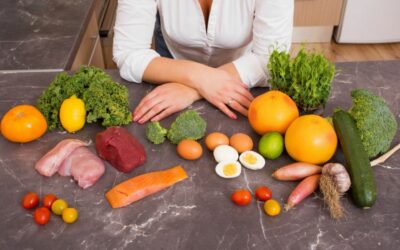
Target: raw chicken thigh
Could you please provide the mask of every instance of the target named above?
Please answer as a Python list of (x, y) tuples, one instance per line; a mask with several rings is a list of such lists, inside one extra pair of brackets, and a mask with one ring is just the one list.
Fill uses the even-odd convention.
[(56, 146), (47, 153), (37, 162), (35, 167), (38, 172), (43, 175), (49, 177), (57, 172), (63, 176), (72, 176), (77, 181), (79, 186), (85, 189), (93, 185), (103, 174), (105, 170), (105, 167), (101, 159), (87, 148), (88, 143), (75, 139), (65, 139), (57, 144)]
[(59, 174), (63, 176), (72, 176), (78, 183), (78, 185), (84, 189), (89, 187), (93, 185), (103, 174), (105, 170), (102, 160), (89, 150), (85, 147), (79, 147), (72, 152), (64, 161), (58, 171)]
[(83, 146), (87, 146), (88, 144), (82, 141), (75, 139), (65, 139), (60, 142), (52, 149), (48, 152), (36, 163), (35, 167), (38, 172), (42, 175), (49, 177), (56, 173), (62, 163), (75, 149)]

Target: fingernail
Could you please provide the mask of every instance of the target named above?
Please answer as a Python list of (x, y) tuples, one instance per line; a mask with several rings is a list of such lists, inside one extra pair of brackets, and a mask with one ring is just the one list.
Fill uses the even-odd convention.
[(235, 115), (231, 115), (231, 119), (237, 119), (237, 116)]

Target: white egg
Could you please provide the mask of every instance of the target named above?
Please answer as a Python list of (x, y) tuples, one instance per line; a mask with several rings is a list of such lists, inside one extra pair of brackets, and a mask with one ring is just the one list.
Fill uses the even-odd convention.
[(257, 170), (262, 169), (265, 165), (266, 162), (265, 161), (264, 157), (259, 154), (259, 153), (252, 151), (246, 151), (242, 153), (239, 158), (240, 163), (245, 167), (252, 170)]
[(215, 170), (217, 174), (218, 175), (223, 178), (233, 178), (238, 177), (241, 173), (241, 166), (239, 162), (235, 161), (223, 161), (219, 163), (218, 163), (215, 169)]
[(233, 147), (226, 145), (220, 145), (216, 147), (213, 152), (214, 157), (217, 162), (228, 161), (237, 161), (239, 157), (238, 153)]

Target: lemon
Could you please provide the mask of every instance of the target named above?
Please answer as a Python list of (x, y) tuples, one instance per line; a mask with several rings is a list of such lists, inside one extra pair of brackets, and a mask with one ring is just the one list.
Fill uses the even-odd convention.
[(266, 158), (272, 160), (277, 158), (282, 154), (284, 147), (284, 142), (283, 138), (281, 134), (277, 132), (271, 132), (264, 135), (263, 135), (259, 142), (258, 147), (259, 153)]
[(65, 130), (69, 132), (69, 133), (73, 133), (78, 131), (85, 125), (86, 117), (86, 111), (84, 102), (80, 99), (74, 95), (64, 100), (60, 108), (60, 118), (61, 124)]

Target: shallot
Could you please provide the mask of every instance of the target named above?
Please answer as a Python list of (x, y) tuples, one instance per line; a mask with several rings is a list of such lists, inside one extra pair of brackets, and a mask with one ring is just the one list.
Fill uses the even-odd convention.
[(285, 206), (285, 210), (287, 211), (297, 205), (303, 200), (314, 192), (318, 189), (320, 177), (321, 176), (320, 174), (316, 174), (305, 178), (305, 179), (301, 181), (291, 193), (288, 198), (287, 203)]
[(275, 179), (283, 181), (290, 181), (299, 180), (309, 176), (321, 173), (322, 169), (322, 167), (312, 164), (301, 162), (297, 162), (282, 167), (275, 171), (272, 175)]

